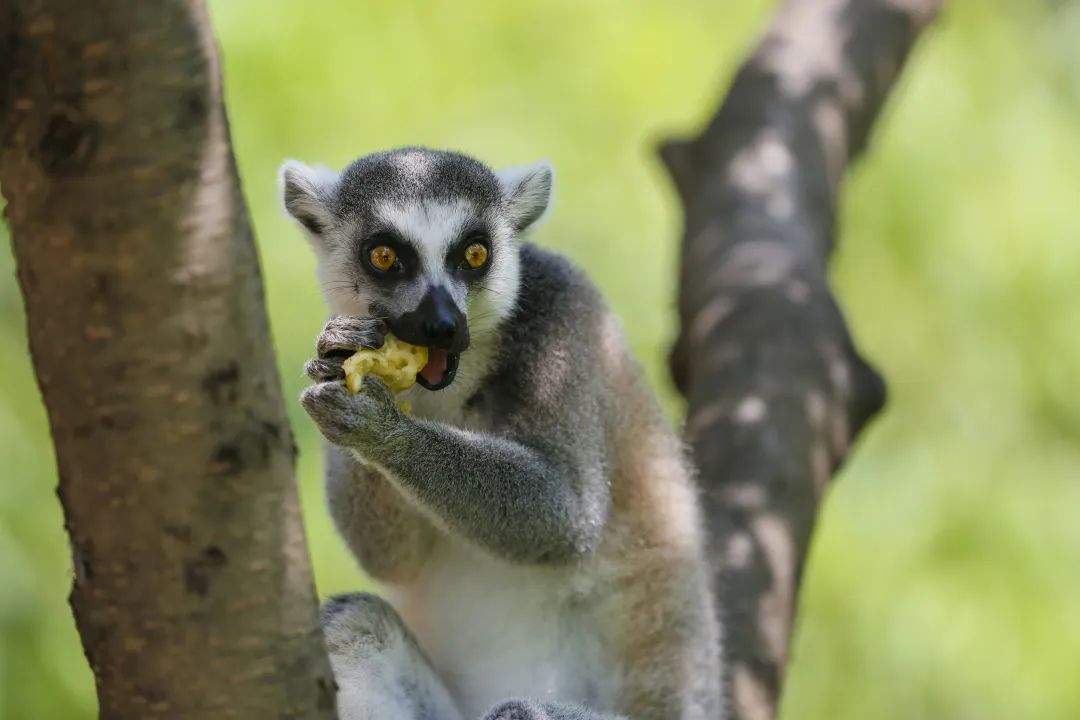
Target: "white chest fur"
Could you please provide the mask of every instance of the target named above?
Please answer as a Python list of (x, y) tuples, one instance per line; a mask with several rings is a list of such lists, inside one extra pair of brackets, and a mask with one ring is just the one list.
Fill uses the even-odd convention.
[[(611, 678), (613, 664), (604, 637), (603, 620), (592, 608), (588, 592), (577, 586), (577, 569), (513, 565), (444, 533), (436, 542), (437, 546), (420, 575), (408, 586), (389, 589), (387, 594), (419, 641), (466, 719), (483, 717), (497, 702), (523, 696), (547, 701), (580, 702), (600, 710), (612, 707), (616, 682)], [(462, 356), (457, 378), (448, 388), (433, 393), (417, 387), (402, 395), (412, 403), (414, 416), (467, 429), (489, 431), (491, 418), (473, 416), (464, 405), (487, 373), (494, 347), (485, 343), (476, 343)]]
[(610, 707), (613, 700), (612, 664), (597, 620), (586, 599), (574, 590), (573, 569), (514, 566), (450, 538), (442, 538), (437, 552), (416, 582), (389, 594), (424, 649), (466, 718), (482, 717), (496, 702), (515, 697), (530, 697), (548, 701), (581, 702), (596, 708)]

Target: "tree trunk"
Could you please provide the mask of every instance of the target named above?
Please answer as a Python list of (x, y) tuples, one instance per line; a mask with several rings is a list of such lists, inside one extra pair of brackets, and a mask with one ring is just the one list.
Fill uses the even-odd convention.
[(0, 177), (28, 319), (31, 351), (56, 450), (60, 495), (72, 544), (75, 576), (71, 602), (87, 657), (95, 675), (102, 718), (328, 718), (333, 716), (334, 688), (315, 614), (316, 602), (293, 476), (295, 450), (280, 394), (255, 247), (230, 148), (215, 46), (202, 0), (142, 2), (57, 0), (0, 0)]
[(859, 152), (915, 38), (935, 12), (941, 0), (789, 0), (782, 5), (756, 50), (737, 74), (727, 99), (702, 135), (691, 141), (666, 143), (661, 151), (685, 205), (685, 222), (679, 302), (681, 331), (671, 357), (672, 372), (689, 405), (687, 433), (703, 482), (726, 639), (726, 685), (739, 720), (774, 717), (787, 656), (799, 582), (817, 510), (828, 483), (861, 428), (884, 405), (885, 383), (856, 351), (826, 280), (826, 263), (834, 242), (836, 200), (846, 167)]

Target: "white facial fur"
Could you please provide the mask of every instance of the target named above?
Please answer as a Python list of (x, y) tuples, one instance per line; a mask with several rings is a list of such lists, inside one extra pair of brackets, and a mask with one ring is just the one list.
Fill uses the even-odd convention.
[[(340, 174), (287, 160), (280, 173), (285, 208), (303, 226), (317, 257), (317, 274), (329, 310), (336, 315), (371, 315), (377, 307), (394, 315), (414, 310), (430, 287), (444, 286), (467, 319), (473, 345), (482, 344), (516, 304), (520, 273), (518, 237), (545, 214), (550, 200), (553, 174), (549, 165), (543, 162), (493, 173), (474, 160), (456, 154), (412, 148), (363, 157)], [(376, 282), (363, 264), (362, 245), (374, 229), (389, 230), (407, 241), (416, 252), (419, 265), (409, 277), (397, 283)], [(489, 267), (483, 276), (471, 281), (454, 272), (446, 254), (475, 225), (483, 228), (490, 241)], [(469, 359), (470, 350), (462, 356), (463, 367)]]
[[(515, 236), (511, 227), (497, 212), (484, 214), (485, 226), (489, 229), (492, 249), (491, 265), (484, 277), (471, 286), (448, 271), (447, 262), (448, 251), (481, 212), (471, 203), (463, 198), (451, 201), (435, 200), (418, 200), (400, 204), (390, 201), (378, 204), (374, 212), (377, 218), (402, 236), (412, 239), (416, 244), (422, 269), (418, 281), (404, 283), (395, 290), (394, 304), (401, 307), (415, 307), (430, 287), (444, 286), (469, 320), (470, 333), (476, 338), (491, 330), (511, 312), (516, 297), (520, 271)], [(331, 298), (327, 297), (328, 306), (334, 308)], [(361, 299), (361, 305), (370, 303)]]

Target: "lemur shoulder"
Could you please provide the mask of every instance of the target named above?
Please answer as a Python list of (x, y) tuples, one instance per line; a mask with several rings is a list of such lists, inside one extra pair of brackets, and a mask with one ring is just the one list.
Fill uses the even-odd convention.
[[(324, 628), (340, 690), (338, 711), (345, 720), (364, 718), (598, 718), (614, 712), (639, 720), (722, 718), (719, 635), (694, 484), (682, 451), (627, 348), (620, 324), (587, 277), (564, 258), (524, 241), (523, 235), (549, 207), (553, 173), (545, 163), (498, 173), (458, 153), (407, 148), (363, 157), (339, 174), (289, 161), (281, 171), (285, 208), (303, 226), (316, 253), (320, 280), (331, 315), (307, 369), (314, 382), (301, 401), (328, 441), (327, 496), (333, 520), (363, 568), (384, 587), (388, 602), (366, 594), (336, 598), (324, 607)], [(429, 347), (429, 362), (406, 395), (414, 415), (405, 415), (383, 382), (370, 378), (355, 396), (343, 387), (341, 361), (359, 348), (379, 347), (387, 330), (408, 342)]]

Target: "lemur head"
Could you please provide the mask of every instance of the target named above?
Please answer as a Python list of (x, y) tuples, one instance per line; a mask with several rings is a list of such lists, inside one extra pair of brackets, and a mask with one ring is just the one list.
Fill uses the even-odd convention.
[(429, 347), (429, 362), (417, 380), (428, 389), (440, 389), (452, 383), (459, 357), (471, 343), (489, 335), (514, 308), (519, 290), (519, 237), (544, 214), (550, 202), (553, 174), (547, 163), (495, 172), (479, 161), (457, 153), (407, 147), (361, 157), (339, 174), (324, 168), (312, 168), (295, 161), (284, 162), (280, 174), (285, 210), (302, 225), (315, 250), (319, 277), (328, 306), (334, 313), (383, 317), (394, 334), (408, 342)]

